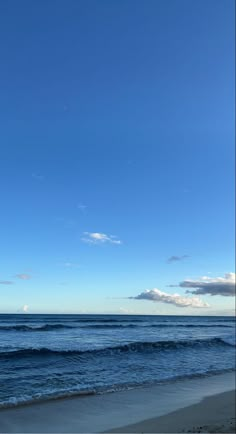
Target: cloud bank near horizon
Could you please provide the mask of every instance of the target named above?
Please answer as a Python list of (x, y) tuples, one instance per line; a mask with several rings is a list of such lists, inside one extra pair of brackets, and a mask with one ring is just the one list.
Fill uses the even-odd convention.
[(201, 308), (205, 308), (209, 307), (209, 304), (204, 302), (199, 298), (197, 297), (193, 297), (183, 296), (176, 293), (177, 294), (169, 294), (160, 290), (156, 288), (155, 288), (151, 290), (146, 290), (138, 295), (134, 297), (127, 297), (130, 299), (143, 300), (147, 300), (155, 302), (164, 302), (162, 303), (172, 304), (178, 307), (188, 307)]
[(192, 279), (185, 280), (179, 283), (179, 285), (170, 285), (173, 286), (178, 286), (182, 288), (191, 288), (186, 291), (186, 293), (190, 293), (196, 295), (209, 295), (213, 296), (217, 295), (224, 296), (235, 296), (235, 273), (227, 273), (222, 277), (211, 278), (211, 277), (204, 276), (197, 280), (190, 280)]

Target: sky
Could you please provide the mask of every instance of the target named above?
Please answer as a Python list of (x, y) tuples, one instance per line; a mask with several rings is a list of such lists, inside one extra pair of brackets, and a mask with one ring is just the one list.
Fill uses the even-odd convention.
[(235, 56), (235, 16), (233, 0), (34, 0), (1, 1), (0, 8), (1, 103), (0, 108), (0, 195), (1, 199), (0, 228), (1, 251), (0, 270), (0, 312), (61, 313), (112, 313), (198, 315), (225, 315), (233, 313), (235, 300), (234, 219)]

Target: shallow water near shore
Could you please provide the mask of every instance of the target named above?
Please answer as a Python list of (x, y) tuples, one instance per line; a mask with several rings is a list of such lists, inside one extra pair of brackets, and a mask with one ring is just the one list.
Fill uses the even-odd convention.
[(89, 393), (100, 394), (166, 382), (174, 381), (178, 378), (187, 378), (213, 375), (217, 373), (232, 371), (235, 367), (235, 319), (231, 317), (152, 316), (118, 315), (40, 315), (0, 315), (0, 406), (4, 407), (37, 401)]
[[(206, 397), (229, 391), (235, 387), (235, 373), (231, 373), (215, 375), (210, 377), (178, 380), (168, 384), (164, 383), (156, 386), (142, 387), (138, 389), (127, 390), (111, 394), (78, 397), (41, 402), (34, 402), (34, 404), (2, 409), (0, 409), (0, 431), (10, 433), (39, 433), (66, 433), (71, 432), (91, 433), (108, 431), (125, 432), (158, 432), (156, 424), (154, 431), (150, 431), (147, 424), (149, 419), (161, 417), (185, 407), (188, 415), (189, 406), (196, 404)], [(143, 422), (147, 428), (140, 430), (125, 429), (130, 425)], [(222, 407), (218, 414), (214, 413), (213, 421), (217, 419), (226, 402), (223, 398)], [(175, 423), (175, 417), (165, 423), (167, 429), (169, 423)], [(186, 426), (183, 420), (182, 429)], [(205, 417), (201, 417), (202, 424)], [(229, 404), (233, 402), (230, 397)], [(208, 412), (206, 407), (206, 417)]]

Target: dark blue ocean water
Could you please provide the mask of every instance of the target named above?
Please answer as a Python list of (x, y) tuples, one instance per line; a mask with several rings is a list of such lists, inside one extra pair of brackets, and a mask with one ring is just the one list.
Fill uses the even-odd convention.
[(0, 406), (13, 405), (34, 400), (60, 397), (83, 393), (104, 393), (168, 381), (172, 381), (180, 377), (189, 377), (203, 375), (210, 375), (235, 369), (235, 318), (231, 317), (151, 316), (101, 315), (43, 315), (20, 314), (16, 315), (0, 315)]

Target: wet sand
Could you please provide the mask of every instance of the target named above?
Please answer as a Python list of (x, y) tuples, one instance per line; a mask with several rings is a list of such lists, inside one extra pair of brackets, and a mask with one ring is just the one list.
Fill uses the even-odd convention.
[(234, 415), (233, 408), (234, 401), (235, 373), (231, 372), (204, 378), (196, 378), (180, 380), (174, 382), (101, 395), (77, 397), (40, 402), (28, 405), (3, 409), (0, 410), (0, 433), (90, 433), (113, 432), (138, 432), (142, 433), (161, 432), (179, 432), (183, 431), (200, 432), (232, 432), (233, 420)]
[(120, 427), (109, 431), (111, 433), (181, 433), (185, 432), (198, 433), (235, 433), (235, 390), (211, 396), (202, 400), (200, 403), (190, 406), (184, 408), (160, 417), (150, 419), (124, 427)]

